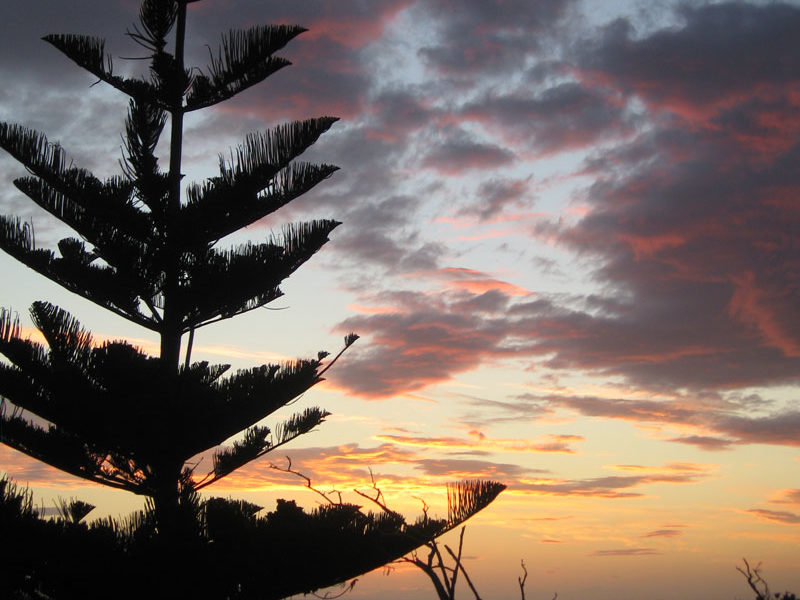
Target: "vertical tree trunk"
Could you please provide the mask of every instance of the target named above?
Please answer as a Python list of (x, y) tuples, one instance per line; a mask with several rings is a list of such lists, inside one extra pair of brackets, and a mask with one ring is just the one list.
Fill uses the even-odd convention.
[[(177, 217), (180, 209), (181, 187), (183, 109), (183, 89), (175, 94), (170, 111), (171, 117), (170, 159), (168, 179), (170, 187), (167, 210), (167, 221), (168, 225), (165, 281), (163, 293), (164, 300), (163, 321), (161, 336), (161, 359), (168, 378), (177, 372), (180, 358), (181, 328), (181, 315), (178, 283), (179, 273), (179, 253), (174, 243)], [(178, 73), (182, 73), (184, 69), (184, 48), (186, 17), (186, 2), (180, 0), (176, 26), (175, 51), (175, 68)]]
[[(182, 311), (179, 295), (179, 265), (180, 255), (175, 243), (175, 236), (181, 196), (182, 131), (183, 127), (183, 90), (175, 92), (170, 111), (171, 123), (169, 177), (169, 194), (167, 210), (166, 263), (163, 296), (163, 321), (161, 331), (160, 359), (164, 374), (164, 385), (168, 386), (166, 398), (174, 407), (164, 407), (167, 413), (177, 405), (178, 384), (181, 338), (181, 317)], [(176, 546), (181, 534), (181, 520), (179, 501), (179, 485), (182, 463), (165, 456), (155, 465), (153, 498), (156, 523), (165, 549)], [(175, 67), (178, 74), (184, 71), (184, 47), (186, 16), (186, 1), (179, 0), (175, 39)]]

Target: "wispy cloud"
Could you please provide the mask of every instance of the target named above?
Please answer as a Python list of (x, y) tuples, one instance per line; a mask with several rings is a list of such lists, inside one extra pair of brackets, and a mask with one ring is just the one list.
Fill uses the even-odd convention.
[(673, 529), (660, 529), (658, 530), (651, 531), (642, 535), (643, 538), (663, 537), (668, 538), (677, 537), (683, 534), (683, 532), (679, 530)]
[(794, 488), (796, 489), (788, 489), (780, 491), (775, 499), (771, 500), (771, 502), (779, 504), (787, 504), (796, 505), (800, 506), (800, 489)]
[(445, 437), (419, 437), (383, 434), (375, 436), (377, 440), (405, 446), (428, 448), (435, 448), (451, 452), (475, 451), (474, 450), (497, 452), (538, 453), (575, 453), (569, 444), (584, 441), (583, 436), (565, 435), (550, 435), (539, 441), (535, 441), (520, 439), (495, 439), (482, 436), (475, 436), (471, 438)]
[(800, 514), (798, 514), (786, 511), (776, 511), (765, 509), (752, 508), (745, 511), (751, 514), (763, 519), (774, 522), (793, 525), (800, 524)]
[(603, 557), (618, 556), (638, 556), (657, 555), (662, 553), (652, 548), (644, 548), (640, 547), (638, 548), (630, 548), (616, 549), (598, 550), (592, 553), (591, 556)]
[(615, 498), (630, 498), (643, 496), (644, 492), (639, 489), (643, 486), (654, 484), (679, 484), (696, 483), (707, 477), (710, 473), (709, 469), (702, 465), (679, 463), (681, 464), (668, 464), (661, 467), (621, 466), (615, 467), (628, 471), (638, 471), (637, 475), (609, 476), (575, 480), (557, 479), (524, 479), (510, 486), (510, 490), (543, 495), (589, 497), (614, 499)]
[[(521, 397), (540, 409), (566, 408), (584, 415), (638, 422), (686, 425), (703, 430), (716, 432), (717, 436), (683, 436), (669, 440), (714, 449), (740, 444), (763, 443), (797, 446), (800, 433), (800, 412), (789, 409), (764, 415), (744, 415), (739, 412), (746, 407), (747, 401), (742, 405), (727, 404), (723, 401), (715, 405), (704, 402), (699, 398), (695, 401), (690, 397), (683, 400), (649, 400), (608, 397), (528, 394)], [(760, 398), (752, 398), (756, 409), (762, 409)], [(715, 440), (726, 440), (722, 444)]]

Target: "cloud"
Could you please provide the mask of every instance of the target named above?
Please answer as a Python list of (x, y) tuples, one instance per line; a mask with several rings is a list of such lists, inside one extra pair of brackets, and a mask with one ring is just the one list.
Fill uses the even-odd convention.
[(510, 490), (543, 495), (589, 497), (612, 499), (642, 497), (644, 493), (636, 489), (642, 486), (661, 483), (680, 484), (695, 483), (708, 476), (709, 470), (706, 466), (681, 463), (673, 463), (662, 467), (624, 466), (616, 466), (624, 470), (640, 471), (637, 475), (610, 476), (574, 480), (556, 479), (522, 480), (509, 486)]
[(669, 441), (692, 445), (700, 449), (708, 451), (718, 451), (729, 450), (735, 442), (735, 440), (710, 436), (692, 435), (682, 436), (669, 439)]
[(366, 201), (345, 210), (342, 216), (346, 223), (341, 235), (337, 236), (332, 247), (335, 253), (347, 256), (348, 261), (357, 261), (363, 265), (377, 265), (391, 269), (393, 273), (436, 269), (445, 253), (444, 247), (440, 243), (422, 241), (411, 227), (411, 220), (420, 207), (420, 200), (404, 195), (393, 195), (383, 199)]
[(430, 106), (430, 101), (424, 96), (425, 90), (410, 88), (389, 88), (381, 91), (370, 103), (371, 120), (368, 135), (397, 144), (407, 142), (410, 135), (422, 129), (433, 120), (441, 117), (440, 112)]
[(444, 279), (449, 280), (448, 285), (455, 289), (465, 290), (477, 296), (481, 296), (486, 293), (492, 291), (500, 292), (502, 296), (527, 296), (531, 294), (530, 291), (510, 283), (493, 278), (485, 273), (472, 269), (448, 267), (438, 270), (437, 274), (441, 275)]
[(539, 49), (546, 39), (548, 34), (565, 15), (573, 2), (569, 0), (530, 3), (524, 0), (468, 0), (464, 1), (446, 0), (423, 0), (418, 4), (423, 13), (420, 19), (432, 20), (438, 34), (428, 45), (419, 50), (426, 63), (440, 73), (458, 76), (498, 75), (519, 69), (524, 63), (525, 56)]
[[(712, 351), (702, 347), (688, 348), (670, 355), (664, 344), (676, 333), (664, 327), (664, 335), (625, 346), (618, 338), (636, 323), (628, 323), (632, 309), (617, 305), (608, 313), (585, 313), (559, 307), (549, 298), (509, 296), (512, 290), (477, 271), (459, 268), (436, 271), (452, 287), (464, 286), (461, 282), (485, 282), (495, 287), (479, 295), (479, 289), (423, 293), (419, 292), (385, 293), (374, 296), (372, 302), (382, 309), (363, 313), (339, 323), (340, 330), (355, 330), (370, 337), (364, 350), (353, 354), (333, 375), (333, 383), (361, 396), (375, 398), (413, 392), (483, 364), (509, 357), (535, 359), (541, 357), (551, 370), (592, 368), (610, 374), (620, 369), (610, 363), (612, 358), (642, 368), (668, 367), (675, 361), (700, 362)], [(471, 398), (468, 402), (478, 410), (491, 411), (489, 416), (479, 413), (468, 415), (467, 421), (476, 424), (519, 418), (537, 418), (564, 407), (588, 416), (688, 426), (697, 431), (668, 439), (708, 450), (724, 450), (738, 444), (757, 443), (796, 445), (800, 435), (800, 413), (790, 408), (779, 410), (756, 395), (742, 397), (724, 389), (734, 385), (729, 381), (720, 392), (707, 389), (653, 394), (664, 399), (582, 396), (567, 394), (530, 394), (506, 401)], [(659, 378), (634, 382), (647, 390), (662, 387)], [(593, 346), (594, 335), (588, 333), (602, 322), (603, 326), (596, 333), (599, 346)], [(730, 360), (729, 356), (719, 356), (714, 361)]]
[(601, 37), (580, 45), (579, 61), (583, 67), (603, 81), (611, 80), (627, 91), (640, 95), (649, 103), (688, 116), (722, 104), (738, 101), (743, 93), (749, 95), (770, 86), (784, 87), (787, 82), (797, 81), (798, 75), (794, 67), (800, 59), (800, 52), (794, 42), (796, 29), (800, 24), (800, 10), (795, 6), (778, 3), (764, 5), (727, 2), (693, 7), (687, 4), (681, 5), (678, 16), (683, 22), (681, 27), (660, 30), (639, 39), (629, 21), (620, 19), (607, 26)]
[(776, 511), (770, 510), (753, 508), (755, 509), (748, 509), (747, 512), (763, 519), (774, 522), (793, 525), (796, 524), (800, 524), (800, 515), (798, 514), (786, 511)]
[(632, 131), (631, 124), (626, 123), (625, 104), (620, 98), (610, 94), (602, 88), (585, 86), (577, 82), (563, 82), (538, 92), (527, 86), (514, 92), (488, 95), (463, 107), (462, 114), (466, 119), (476, 121), (491, 129), (498, 127), (507, 138), (543, 154), (549, 154), (586, 147), (609, 138), (622, 136)]
[[(617, 419), (636, 422), (645, 422), (692, 426), (701, 430), (712, 431), (721, 436), (684, 436), (669, 440), (693, 444), (706, 448), (722, 449), (717, 441), (707, 441), (709, 437), (713, 440), (725, 439), (724, 445), (762, 443), (796, 446), (800, 444), (800, 411), (786, 410), (762, 416), (743, 416), (733, 412), (742, 408), (724, 403), (703, 403), (701, 399), (667, 400), (650, 400), (559, 395), (539, 395), (529, 394), (520, 399), (530, 401), (540, 410), (547, 408), (566, 408), (587, 416)], [(699, 438), (689, 442), (692, 437)]]
[(435, 144), (420, 160), (422, 166), (433, 169), (442, 174), (455, 175), (472, 170), (488, 170), (510, 165), (514, 162), (514, 152), (490, 142), (485, 142), (461, 130), (457, 129), (449, 132), (444, 139)]
[[(472, 369), (497, 352), (507, 334), (503, 323), (486, 316), (481, 303), (476, 303), (478, 296), (468, 293), (434, 293), (403, 292), (382, 294), (377, 299), (380, 305), (392, 304), (397, 312), (359, 315), (348, 318), (337, 325), (337, 330), (357, 331), (370, 338), (361, 348), (354, 348), (344, 363), (331, 374), (332, 381), (358, 395), (370, 398), (378, 398), (411, 392), (448, 379), (454, 374)], [(505, 302), (505, 296), (497, 291), (486, 292), (491, 307)]]
[[(325, 490), (335, 488), (348, 490), (369, 484), (373, 475), (388, 485), (399, 481), (410, 480), (409, 476), (399, 476), (386, 467), (415, 463), (417, 458), (414, 452), (388, 444), (364, 449), (355, 443), (326, 447), (287, 448), (278, 455), (264, 457), (237, 470), (212, 487), (219, 489), (258, 489), (266, 487), (287, 486), (295, 488), (306, 483), (298, 475), (285, 472), (291, 461), (291, 469), (310, 479), (314, 487)], [(272, 468), (273, 464), (279, 469)], [(201, 474), (202, 469), (196, 471)]]
[(403, 446), (407, 446), (427, 448), (435, 448), (450, 452), (471, 451), (475, 450), (497, 452), (542, 453), (561, 453), (572, 454), (574, 452), (569, 443), (585, 441), (583, 437), (570, 435), (548, 435), (544, 440), (536, 441), (521, 439), (495, 439), (484, 436), (475, 436), (471, 438), (443, 437), (422, 437), (380, 434), (374, 437), (380, 441), (389, 442)]
[(509, 481), (525, 475), (529, 475), (537, 473), (545, 473), (545, 470), (527, 468), (519, 465), (506, 463), (496, 463), (488, 461), (464, 459), (440, 458), (436, 459), (422, 459), (417, 462), (416, 469), (429, 476), (445, 477), (456, 480), (483, 478), (488, 478), (501, 481)]
[(638, 135), (591, 155), (584, 165), (595, 181), (585, 191), (590, 210), (577, 224), (540, 222), (532, 228), (532, 235), (557, 242), (598, 266), (593, 275), (609, 300), (619, 300), (617, 314), (593, 314), (559, 305), (517, 305), (514, 311), (529, 313), (530, 332), (551, 355), (548, 367), (619, 375), (646, 389), (729, 389), (796, 382), (800, 366), (800, 325), (794, 316), (800, 292), (793, 232), (800, 219), (796, 204), (786, 201), (800, 193), (800, 178), (791, 167), (800, 155), (797, 94), (790, 91), (799, 84), (797, 50), (785, 51), (800, 10), (784, 5), (719, 4), (682, 11), (683, 25), (634, 38), (630, 24), (620, 20), (572, 56), (577, 79), (621, 94), (642, 119)]
[(648, 538), (657, 537), (665, 537), (670, 538), (680, 536), (683, 532), (679, 530), (673, 529), (661, 529), (655, 530), (642, 535), (642, 537)]
[[(506, 482), (521, 478), (542, 476), (549, 471), (512, 464), (474, 458), (456, 458), (449, 456), (431, 456), (431, 452), (448, 450), (443, 440), (438, 444), (429, 444), (396, 442), (393, 436), (377, 436), (378, 441), (384, 442), (376, 446), (366, 447), (353, 443), (322, 447), (288, 448), (275, 455), (268, 455), (230, 474), (208, 490), (294, 489), (307, 483), (297, 472), (311, 480), (311, 485), (322, 491), (333, 489), (345, 491), (368, 487), (374, 480), (382, 490), (403, 493), (405, 497), (430, 491), (432, 495), (441, 493), (443, 486), (452, 481), (467, 479), (493, 479)], [(199, 478), (203, 475), (203, 466), (209, 458), (195, 457), (192, 461), (200, 464), (196, 471)], [(289, 465), (295, 473), (286, 472)]]
[(787, 489), (781, 491), (776, 499), (771, 500), (771, 502), (779, 504), (785, 504), (800, 505), (800, 489)]
[(476, 202), (460, 207), (457, 212), (457, 216), (475, 216), (481, 221), (500, 219), (507, 209), (516, 208), (526, 208), (532, 205), (531, 193), (529, 189), (531, 178), (521, 179), (498, 178), (494, 177), (481, 183), (476, 192)]
[(606, 557), (611, 556), (636, 556), (657, 555), (662, 553), (652, 548), (643, 548), (638, 548), (611, 549), (603, 550), (598, 550), (590, 554), (590, 556)]

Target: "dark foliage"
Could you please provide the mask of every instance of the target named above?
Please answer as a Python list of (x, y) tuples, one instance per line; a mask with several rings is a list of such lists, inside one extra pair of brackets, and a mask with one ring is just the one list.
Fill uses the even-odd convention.
[[(84, 524), (86, 504), (76, 501), (64, 503), (62, 517), (47, 520), (39, 517), (29, 494), (4, 478), (0, 480), (0, 527), (5, 534), (0, 553), (4, 574), (0, 579), (0, 597), (78, 599), (161, 597), (161, 591), (183, 598), (277, 599), (339, 583), (388, 563), (457, 525), (446, 519), (421, 518), (411, 525), (395, 513), (362, 511), (358, 506), (346, 503), (326, 504), (308, 513), (293, 501), (279, 500), (274, 511), (258, 516), (261, 507), (239, 500), (213, 498), (202, 501), (193, 493), (183, 499), (194, 508), (196, 534), (167, 545), (159, 535), (152, 505), (123, 521), (104, 519)], [(480, 496), (478, 510), (492, 501), (504, 487), (497, 484)], [(102, 565), (102, 581), (98, 580), (98, 565)]]

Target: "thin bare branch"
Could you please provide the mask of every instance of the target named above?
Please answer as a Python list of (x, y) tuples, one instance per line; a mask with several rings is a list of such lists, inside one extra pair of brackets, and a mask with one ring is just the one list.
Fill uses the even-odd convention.
[(456, 572), (453, 577), (453, 592), (455, 592), (455, 581), (458, 570), (460, 570), (464, 577), (470, 589), (474, 595), (476, 600), (481, 600), (481, 598), (477, 591), (462, 562), (462, 548), (464, 535), (466, 526), (463, 526), (460, 535), (458, 555), (455, 555), (451, 549), (447, 546), (444, 546), (450, 555), (456, 562)]
[(518, 581), (520, 589), (521, 596), (521, 600), (526, 600), (524, 587), (528, 576), (528, 572), (525, 565), (524, 560), (521, 560), (521, 567), (523, 571), (523, 576), (518, 577)]
[(752, 568), (747, 560), (743, 557), (744, 569), (738, 566), (735, 569), (744, 575), (750, 588), (756, 593), (756, 600), (767, 600), (772, 597), (767, 582), (761, 577), (761, 563)]
[[(286, 456), (288, 464), (286, 468), (282, 468), (272, 463), (268, 466), (272, 469), (282, 472), (292, 474), (301, 478), (306, 481), (306, 487), (320, 496), (330, 505), (342, 505), (342, 500), (341, 493), (335, 489), (328, 493), (326, 493), (313, 486), (309, 477), (298, 471), (292, 469), (292, 462), (290, 457)], [(332, 493), (336, 493), (338, 496), (338, 501), (333, 500), (328, 496)]]

